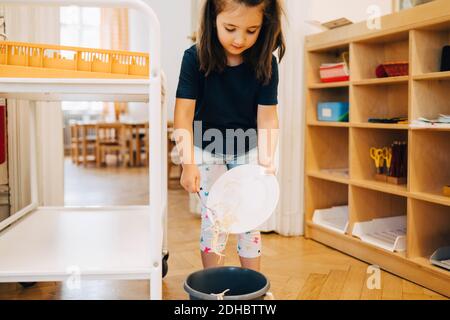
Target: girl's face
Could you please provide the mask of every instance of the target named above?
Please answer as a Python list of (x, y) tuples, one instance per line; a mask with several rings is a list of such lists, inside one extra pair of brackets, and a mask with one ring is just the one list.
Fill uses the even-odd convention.
[(261, 28), (263, 21), (263, 5), (252, 7), (248, 7), (242, 4), (233, 3), (233, 1), (229, 1), (225, 8), (217, 17), (216, 24), (217, 24), (218, 38), (226, 52), (227, 56), (240, 56), (246, 50), (252, 47), (256, 42), (260, 33)]

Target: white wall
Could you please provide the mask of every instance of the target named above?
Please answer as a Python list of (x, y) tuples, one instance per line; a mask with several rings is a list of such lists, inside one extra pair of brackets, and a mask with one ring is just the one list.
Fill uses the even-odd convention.
[[(316, 20), (322, 22), (330, 21), (339, 18), (344, 17), (356, 23), (363, 21), (369, 16), (367, 9), (373, 5), (379, 6), (381, 15), (391, 14), (392, 10), (392, 0), (302, 0), (306, 13), (306, 20)], [(308, 26), (306, 26), (307, 34), (316, 32), (321, 30)]]
[[(152, 7), (158, 16), (161, 24), (162, 40), (162, 68), (166, 75), (167, 79), (167, 98), (166, 103), (168, 110), (168, 116), (172, 121), (175, 102), (175, 97), (182, 57), (184, 52), (191, 44), (190, 40), (186, 38), (191, 34), (191, 0), (172, 0), (168, 1), (160, 0), (146, 0)], [(130, 50), (135, 51), (143, 51), (147, 52), (149, 48), (148, 31), (148, 25), (143, 15), (134, 10), (130, 10), (129, 14)], [(136, 119), (145, 119), (148, 115), (147, 109), (141, 104), (134, 103), (130, 105), (130, 116)]]

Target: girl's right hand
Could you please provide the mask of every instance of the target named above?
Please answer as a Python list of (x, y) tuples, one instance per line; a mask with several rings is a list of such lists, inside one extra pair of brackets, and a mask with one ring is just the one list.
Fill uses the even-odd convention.
[(192, 164), (190, 165), (184, 165), (183, 168), (181, 177), (180, 182), (182, 186), (187, 192), (192, 193), (196, 193), (200, 192), (200, 172), (196, 164)]

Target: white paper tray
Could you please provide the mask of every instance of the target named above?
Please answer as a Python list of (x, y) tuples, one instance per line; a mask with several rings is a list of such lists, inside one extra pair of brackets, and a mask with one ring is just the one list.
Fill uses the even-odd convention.
[(439, 249), (434, 252), (430, 259), (430, 262), (435, 265), (446, 269), (450, 272), (450, 247), (444, 247)]
[(396, 251), (401, 252), (406, 250), (406, 226), (407, 224), (406, 215), (402, 216), (392, 217), (389, 218), (375, 219), (371, 221), (355, 223), (353, 229), (352, 235), (361, 239), (362, 241), (392, 252)]
[(313, 222), (316, 224), (339, 233), (344, 234), (347, 232), (348, 226), (348, 206), (341, 206), (339, 207), (335, 207), (328, 209), (315, 210), (313, 217)]

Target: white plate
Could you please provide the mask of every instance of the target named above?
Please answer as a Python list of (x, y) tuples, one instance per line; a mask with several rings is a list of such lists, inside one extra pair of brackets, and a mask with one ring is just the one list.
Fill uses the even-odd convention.
[[(211, 209), (215, 214), (215, 219), (228, 227), (221, 230), (233, 234), (240, 234), (254, 230), (270, 218), (277, 205), (279, 197), (279, 185), (275, 176), (265, 174), (265, 169), (258, 165), (243, 165), (234, 168), (228, 171), (219, 178), (212, 186), (207, 201), (207, 207)], [(226, 223), (224, 218), (231, 222)]]

